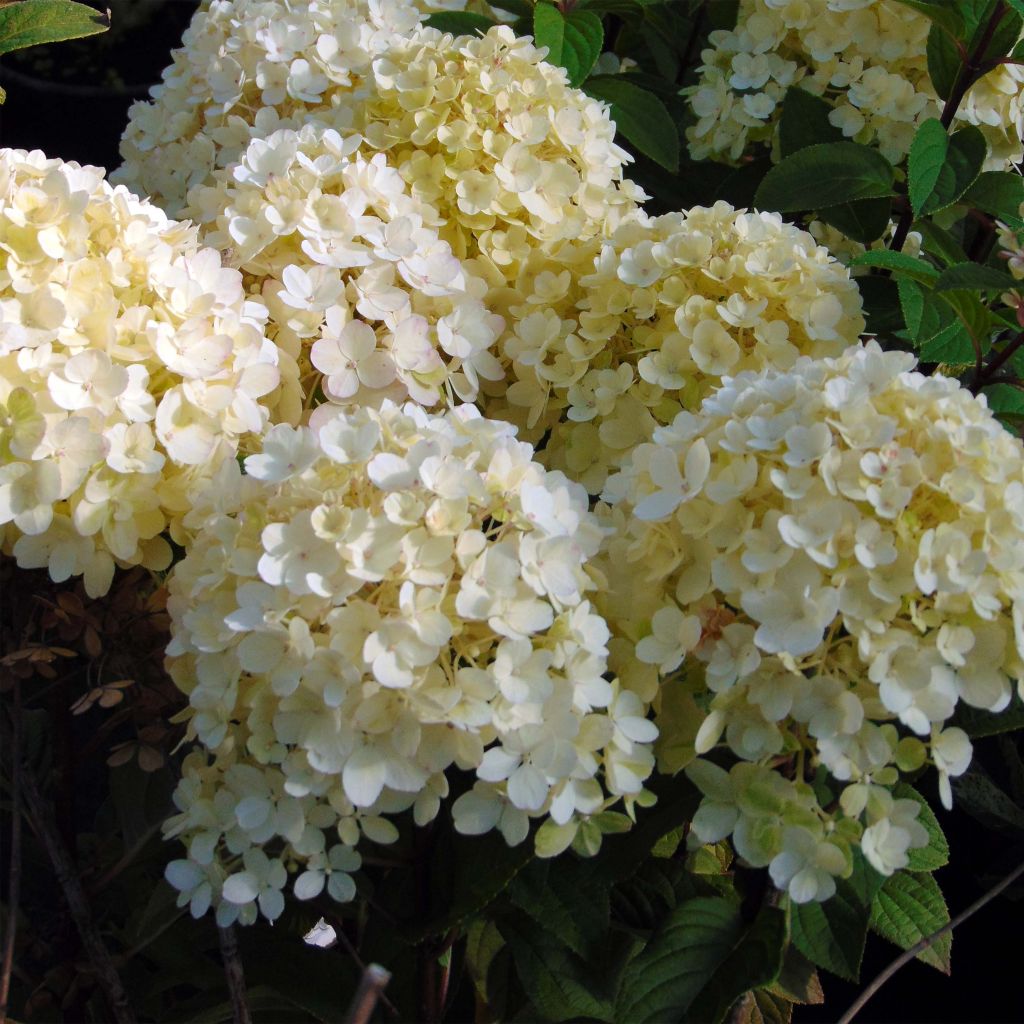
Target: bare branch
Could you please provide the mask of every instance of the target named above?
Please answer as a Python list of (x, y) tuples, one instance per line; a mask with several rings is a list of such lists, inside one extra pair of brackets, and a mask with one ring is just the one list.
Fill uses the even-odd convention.
[(346, 1024), (368, 1024), (375, 1007), (391, 977), (391, 973), (381, 966), (376, 964), (370, 964), (364, 969), (360, 982), (345, 1019)]
[(225, 928), (217, 927), (223, 966), (231, 1000), (234, 1024), (251, 1024), (252, 1020), (248, 1002), (243, 966), (238, 949), (235, 931), (232, 925)]

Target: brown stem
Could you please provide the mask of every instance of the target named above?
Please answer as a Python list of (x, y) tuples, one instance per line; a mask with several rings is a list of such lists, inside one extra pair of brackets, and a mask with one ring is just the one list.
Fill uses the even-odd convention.
[(27, 812), (32, 817), (35, 831), (47, 854), (53, 868), (55, 878), (62, 891), (98, 983), (107, 998), (116, 1024), (135, 1024), (136, 1017), (107, 948), (93, 919), (80, 881), (75, 871), (71, 857), (61, 837), (49, 803), (43, 798), (33, 774), (26, 766), (22, 764), (21, 783)]
[(15, 677), (13, 689), (13, 725), (10, 745), (11, 767), (11, 816), (10, 859), (8, 877), (7, 918), (0, 977), (0, 1024), (5, 1024), (14, 962), (14, 955), (20, 897), (21, 857), (21, 690), (20, 679)]
[(217, 927), (224, 972), (230, 996), (234, 1024), (251, 1024), (252, 1019), (248, 1003), (244, 971), (238, 949), (234, 926)]
[(1010, 885), (1024, 873), (1024, 863), (1021, 863), (998, 883), (944, 926), (925, 938), (903, 953), (877, 975), (836, 1024), (852, 1024), (856, 1016), (877, 991), (903, 966), (946, 934), (967, 920)]
[(1024, 331), (1022, 331), (1004, 346), (1002, 350), (985, 366), (977, 370), (972, 378), (969, 388), (975, 395), (984, 387), (992, 383), (999, 371), (1024, 345)]
[[(383, 970), (375, 965), (366, 965), (344, 929), (344, 921), (337, 918), (335, 932), (340, 944), (344, 946), (362, 973), (360, 989), (367, 979), (367, 974), (371, 967), (375, 967), (378, 971)], [(381, 1004), (393, 1018), (397, 1018), (399, 1014), (397, 1009), (384, 993), (381, 985), (375, 998), (375, 1002), (379, 1000)], [(356, 1002), (354, 998), (350, 1015), (354, 1010)], [(384, 979), (385, 986), (388, 979)], [(360, 990), (356, 990), (358, 996)]]
[(345, 1024), (368, 1024), (374, 1008), (390, 979), (391, 975), (386, 969), (376, 964), (370, 964), (363, 971), (358, 988), (354, 996), (345, 1020)]

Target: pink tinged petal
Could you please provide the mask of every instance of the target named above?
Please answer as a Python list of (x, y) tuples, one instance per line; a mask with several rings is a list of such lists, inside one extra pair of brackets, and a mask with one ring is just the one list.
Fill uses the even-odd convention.
[(333, 374), (341, 372), (350, 367), (351, 359), (343, 350), (339, 340), (334, 338), (323, 338), (314, 343), (310, 351), (311, 362), (318, 371), (327, 374)]
[(375, 351), (359, 361), (358, 372), (359, 380), (366, 386), (372, 388), (382, 388), (387, 386), (395, 379), (396, 369), (394, 361), (388, 353)]
[(362, 321), (355, 320), (348, 323), (341, 332), (339, 338), (339, 347), (352, 361), (359, 362), (366, 358), (375, 350), (377, 342), (376, 334), (370, 326)]

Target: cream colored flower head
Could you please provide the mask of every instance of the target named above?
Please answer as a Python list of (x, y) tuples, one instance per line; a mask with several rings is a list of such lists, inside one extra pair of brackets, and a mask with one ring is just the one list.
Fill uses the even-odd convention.
[(233, 170), (217, 172), (212, 185), (193, 188), (185, 214), (200, 222), (206, 242), (231, 253), (251, 292), (271, 310), (268, 331), (281, 351), (282, 390), (273, 397), (275, 419), (296, 424), (317, 400), (359, 406), (409, 398), (429, 407), (445, 400), (475, 399), (481, 378), (498, 381), (505, 375), (492, 349), (505, 324), (482, 303), (489, 286), (470, 273), (441, 236), (443, 221), (433, 207), (410, 194), (410, 187), (383, 154), (361, 147), (359, 136), (344, 138), (332, 129), (311, 123), (300, 130), (282, 129), (250, 143)]
[(198, 537), (171, 577), (169, 672), (190, 700), (190, 734), (219, 758), (233, 752), (283, 773), (283, 788), (293, 796), (336, 794), (368, 816), (412, 806), (419, 824), (436, 816), (452, 767), (477, 773), (476, 787), (453, 805), (457, 829), (472, 834), (498, 827), (511, 844), (525, 839), (531, 818), (547, 817), (565, 826), (638, 795), (654, 761), (649, 747), (656, 734), (641, 705), (606, 679), (608, 629), (591, 605), (592, 582), (585, 568), (602, 537), (581, 486), (541, 467), (510, 425), (486, 420), (470, 405), (432, 418), (421, 406), (384, 403), (380, 409), (332, 410), (316, 430), (279, 425), (268, 431), (262, 453), (245, 459), (245, 472), (228, 462), (185, 520)]
[(115, 565), (166, 569), (172, 553), (162, 535), (188, 507), (188, 489), (267, 425), (268, 414), (259, 401), (278, 385), (277, 351), (264, 335), (265, 307), (246, 299), (239, 272), (223, 267), (218, 252), (199, 246), (194, 227), (169, 220), (159, 209), (104, 181), (102, 169), (47, 159), (42, 153), (0, 149), (0, 422), (0, 524), (4, 548), (25, 568), (46, 567), (55, 581), (82, 574), (91, 597), (107, 592)]
[(552, 431), (543, 457), (598, 494), (609, 471), (619, 466), (636, 444), (650, 439), (655, 428), (670, 422), (681, 408), (694, 409), (723, 376), (767, 366), (790, 368), (800, 355), (833, 356), (855, 342), (864, 328), (859, 290), (847, 270), (805, 231), (784, 222), (778, 214), (740, 211), (722, 203), (652, 218), (638, 212), (603, 240), (559, 249), (560, 264), (531, 259), (497, 307), (509, 324), (499, 349), (511, 383), (504, 389), (482, 384), (484, 410), (515, 421), (534, 433)]
[[(755, 142), (773, 143), (787, 88), (794, 85), (825, 98), (834, 106), (828, 120), (855, 142), (877, 145), (884, 156), (897, 163), (907, 155), (917, 125), (927, 118), (940, 116), (942, 104), (931, 86), (926, 57), (930, 21), (926, 15), (892, 0), (741, 0), (735, 29), (711, 32), (709, 48), (703, 51), (699, 82), (687, 92), (697, 122), (686, 131), (693, 159), (717, 158), (735, 161)], [(989, 166), (996, 169), (1021, 160), (1024, 129), (1024, 69), (1010, 64), (999, 66), (973, 86), (958, 110), (953, 126), (969, 124), (980, 126), (991, 148)]]
[[(912, 356), (867, 344), (830, 360), (799, 359), (791, 369), (740, 373), (705, 400), (699, 414), (684, 412), (637, 449), (624, 470), (610, 479), (604, 496), (615, 506), (607, 519), (619, 529), (609, 541), (608, 596), (598, 602), (614, 632), (632, 639), (638, 660), (659, 667), (666, 689), (679, 685), (680, 665), (701, 667), (708, 709), (695, 741), (698, 755), (723, 741), (737, 758), (762, 766), (792, 757), (810, 779), (821, 764), (835, 781), (854, 838), (889, 815), (892, 807), (872, 789), (896, 782), (898, 764), (918, 768), (928, 757), (939, 770), (943, 802), (951, 804), (949, 778), (965, 771), (971, 744), (948, 722), (960, 702), (992, 713), (1005, 709), (1024, 666), (1024, 447), (956, 380), (916, 373)], [(880, 827), (863, 844), (868, 859), (885, 874), (906, 863), (894, 838)], [(809, 809), (823, 826), (827, 820), (812, 799)]]
[(215, 169), (231, 166), (252, 137), (269, 135), (279, 127), (300, 128), (312, 112), (335, 111), (336, 127), (345, 129), (350, 115), (342, 101), (366, 80), (372, 60), (397, 38), (409, 36), (427, 12), (439, 9), (462, 9), (464, 0), (274, 0), (214, 0), (197, 11), (159, 84), (151, 90), (151, 99), (133, 104), (120, 149), (124, 162), (112, 179), (146, 195), (172, 215), (179, 215), (190, 187), (206, 182)]

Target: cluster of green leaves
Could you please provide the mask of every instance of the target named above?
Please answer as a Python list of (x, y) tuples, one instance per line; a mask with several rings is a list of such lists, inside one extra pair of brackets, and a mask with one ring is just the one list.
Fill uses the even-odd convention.
[[(110, 25), (109, 15), (74, 0), (0, 0), (0, 55), (37, 45), (85, 37), (106, 31)], [(4, 102), (6, 93), (0, 88), (0, 103)]]

